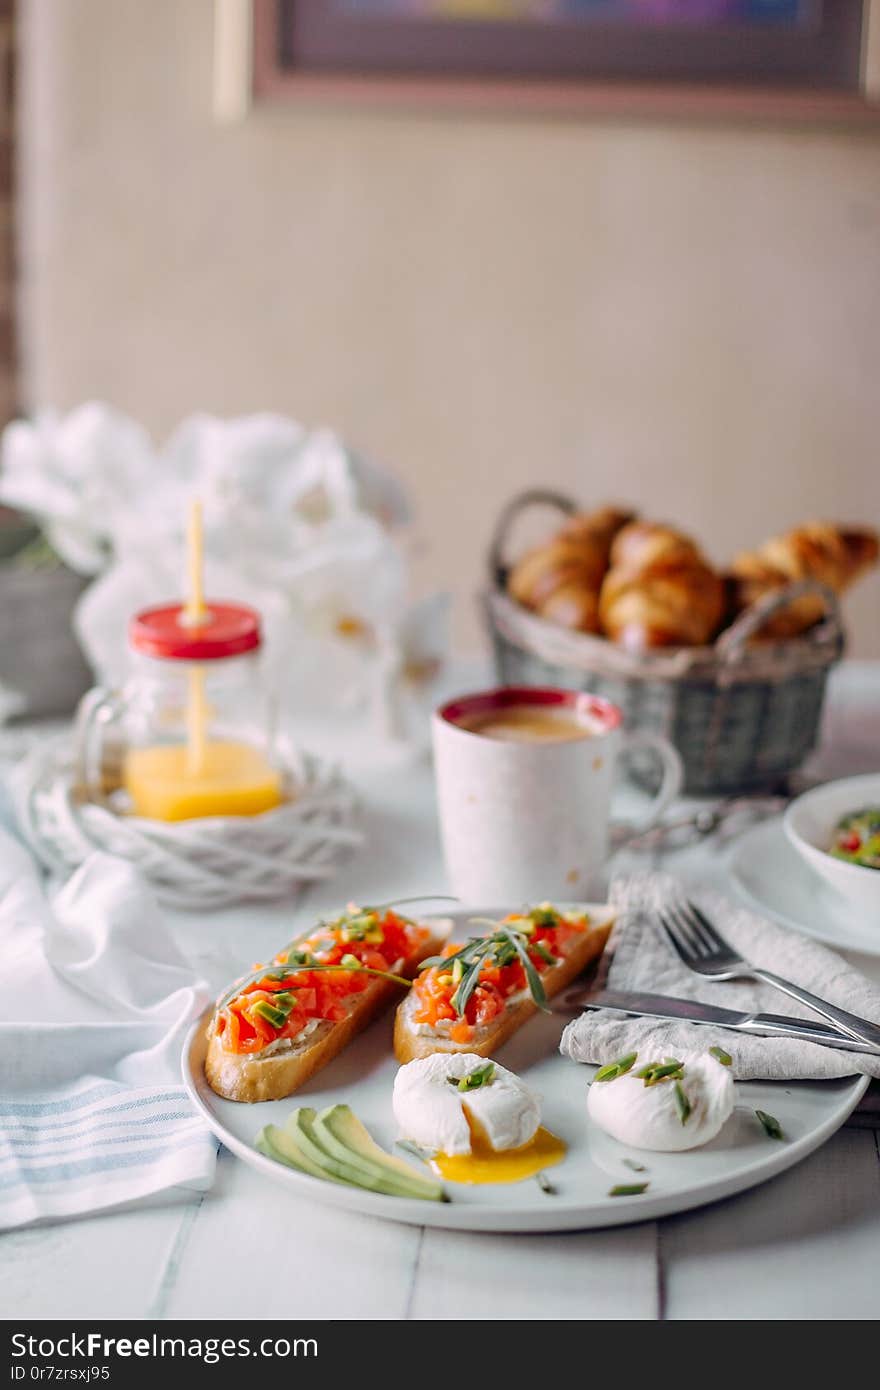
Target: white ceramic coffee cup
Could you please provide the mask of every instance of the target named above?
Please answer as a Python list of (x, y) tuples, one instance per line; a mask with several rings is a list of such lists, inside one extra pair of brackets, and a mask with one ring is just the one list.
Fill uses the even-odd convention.
[[(657, 821), (682, 787), (682, 764), (669, 741), (650, 731), (623, 732), (621, 711), (610, 702), (590, 694), (546, 687), (505, 687), (456, 698), (441, 706), (433, 716), (433, 739), (441, 834), (452, 891), (466, 903), (513, 903), (584, 897), (607, 858), (612, 825), (611, 804), (617, 758), (623, 749), (653, 749), (662, 767), (662, 785), (644, 815), (624, 828), (641, 832)], [(584, 726), (585, 736), (561, 741), (517, 741), (484, 735), (462, 725), (510, 707), (533, 707), (538, 711), (559, 713)]]

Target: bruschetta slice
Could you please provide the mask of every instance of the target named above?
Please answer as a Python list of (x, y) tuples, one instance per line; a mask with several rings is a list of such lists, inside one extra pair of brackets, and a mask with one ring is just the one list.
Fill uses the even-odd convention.
[(268, 966), (261, 966), (237, 982), (219, 1000), (209, 1024), (205, 1075), (214, 1092), (229, 1100), (252, 1102), (287, 1098), (342, 1051), (349, 1041), (396, 999), (418, 971), (421, 961), (441, 948), (452, 927), (448, 918), (417, 923), (388, 908), (370, 909), (349, 905), (344, 914), (284, 948)]
[(439, 1052), (475, 1053), (489, 1058), (521, 1026), (602, 953), (614, 918), (610, 907), (595, 915), (583, 908), (559, 909), (545, 902), (529, 911), (513, 914), (496, 923), (486, 923), (487, 933), (463, 944), (448, 944), (440, 955), (427, 960), (395, 1015), (394, 1052), (401, 1064)]

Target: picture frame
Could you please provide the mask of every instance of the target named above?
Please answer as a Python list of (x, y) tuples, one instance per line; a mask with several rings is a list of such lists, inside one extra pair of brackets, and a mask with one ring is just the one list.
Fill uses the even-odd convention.
[[(493, 7), (493, 0), (471, 0), (467, 19), (433, 8), (428, 0), (215, 0), (215, 113), (220, 120), (241, 119), (254, 103), (309, 100), (326, 103), (494, 112), (621, 117), (714, 118), (875, 123), (880, 117), (880, 0), (713, 0), (684, 0), (674, 23), (671, 0), (579, 0), (570, 14), (537, 0), (532, 18), (473, 18)], [(750, 3), (755, 13), (775, 11), (777, 18), (748, 22)], [(511, 10), (514, 0), (494, 0), (501, 13)], [(525, 16), (529, 0), (518, 0)]]

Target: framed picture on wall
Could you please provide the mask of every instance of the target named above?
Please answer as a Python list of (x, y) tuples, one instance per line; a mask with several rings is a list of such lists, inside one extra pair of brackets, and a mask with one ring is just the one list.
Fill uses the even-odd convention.
[(880, 69), (880, 0), (217, 0), (217, 77), (224, 78), (233, 104), (256, 98), (319, 96), (383, 102), (621, 113), (716, 114), (872, 119), (880, 113), (873, 91)]

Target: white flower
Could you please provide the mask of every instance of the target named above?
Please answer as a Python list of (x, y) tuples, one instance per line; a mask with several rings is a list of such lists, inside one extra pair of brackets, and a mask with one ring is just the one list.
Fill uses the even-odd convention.
[(404, 557), (398, 545), (376, 519), (364, 513), (333, 518), (313, 528), (308, 543), (290, 556), (283, 568), (283, 582), (293, 608), (309, 618), (313, 627), (342, 636), (360, 629), (368, 631), (374, 638), (383, 627), (397, 623), (405, 605), (407, 577)]
[(53, 412), (41, 412), (32, 423), (17, 420), (3, 430), (0, 475), (0, 501), (32, 515), (43, 528), (54, 549), (71, 568), (85, 574), (95, 574), (105, 566), (112, 551), (117, 531), (155, 478), (156, 460), (146, 432), (128, 417), (98, 403), (86, 403), (63, 417)]
[(320, 521), (358, 512), (368, 512), (389, 529), (410, 521), (410, 511), (405, 492), (397, 480), (362, 456), (350, 451), (331, 430), (319, 429), (305, 436), (295, 466), (288, 481), (287, 496), (289, 503), (304, 520)]
[(106, 406), (88, 403), (65, 416), (49, 413), (8, 426), (3, 435), (0, 499), (35, 517), (62, 558), (75, 570), (99, 576), (79, 602), (75, 628), (100, 679), (113, 682), (125, 678), (128, 618), (140, 608), (181, 597), (185, 579), (186, 519), (193, 497), (203, 502), (207, 594), (252, 603), (263, 615), (269, 658), (292, 705), (310, 699), (324, 710), (335, 702), (358, 708), (386, 699), (407, 705), (422, 702), (446, 647), (446, 608), (443, 602), (408, 610), (408, 558), (396, 530), (410, 519), (406, 493), (395, 479), (352, 451), (330, 430), (307, 431), (292, 419), (268, 413), (225, 419), (201, 413), (184, 420), (158, 452), (138, 424)]

